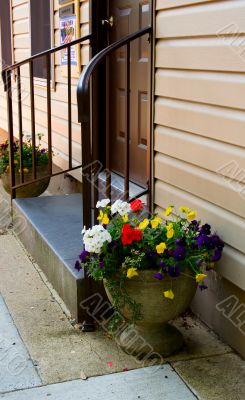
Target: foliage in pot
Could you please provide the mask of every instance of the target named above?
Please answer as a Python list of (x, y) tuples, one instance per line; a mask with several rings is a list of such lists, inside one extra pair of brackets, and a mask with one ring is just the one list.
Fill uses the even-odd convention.
[[(7, 139), (5, 142), (0, 145), (0, 173), (3, 183), (3, 188), (10, 194), (10, 178), (9, 155), (9, 143)], [(32, 154), (33, 146), (30, 138), (27, 134), (26, 140), (23, 141), (22, 154), (24, 178), (24, 182), (32, 181)], [(39, 143), (36, 147), (36, 159), (37, 177), (45, 177), (48, 173), (48, 163), (49, 157), (47, 149), (41, 147), (41, 142), (42, 134), (38, 134)], [(17, 197), (31, 197), (38, 196), (46, 190), (49, 184), (50, 179), (48, 178), (43, 180), (19, 189), (17, 189)], [(20, 144), (18, 140), (16, 140), (13, 147), (14, 153), (15, 177), (16, 186), (21, 182), (21, 176), (20, 165), (21, 155)]]
[[(198, 285), (201, 290), (208, 288), (204, 282), (206, 271), (214, 267), (214, 263), (220, 260), (224, 246), (223, 242), (216, 233), (211, 234), (211, 226), (196, 219), (196, 212), (191, 210), (187, 207), (180, 207), (178, 212), (174, 206), (167, 207), (163, 215), (151, 215), (144, 209), (144, 205), (139, 199), (129, 203), (118, 200), (111, 206), (108, 198), (98, 202), (100, 224), (88, 229), (84, 228), (83, 233), (84, 249), (75, 265), (76, 269), (86, 268), (90, 276), (96, 280), (103, 280), (109, 298), (115, 310), (115, 318), (110, 321), (109, 329), (116, 331), (118, 323), (122, 323), (121, 314), (129, 322), (127, 330), (120, 334), (119, 343), (124, 350), (130, 350), (131, 354), (146, 353), (146, 345), (142, 347), (142, 339), (152, 347), (154, 351), (166, 356), (179, 349), (182, 344), (182, 338), (179, 332), (167, 322), (186, 310), (192, 299)], [(132, 329), (137, 332), (141, 346), (134, 339), (134, 349), (127, 345), (132, 334)]]

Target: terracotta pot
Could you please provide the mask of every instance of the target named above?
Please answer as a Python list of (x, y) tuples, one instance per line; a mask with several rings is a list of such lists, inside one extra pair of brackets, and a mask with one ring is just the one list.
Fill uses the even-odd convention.
[[(16, 197), (19, 198), (37, 197), (41, 195), (47, 188), (49, 184), (50, 180), (50, 178), (48, 178), (41, 181), (36, 182), (33, 184), (28, 185), (23, 187), (16, 190)], [(1, 175), (3, 186), (6, 192), (10, 194), (11, 193), (10, 188), (10, 172), (6, 172)], [(48, 167), (49, 166), (46, 165), (42, 166), (38, 166), (37, 169), (37, 177), (40, 178), (46, 176), (48, 173)], [(28, 173), (24, 173), (24, 182), (32, 181), (32, 169), (30, 169)], [(15, 175), (15, 181), (16, 185), (20, 184), (21, 180), (20, 179), (20, 173), (16, 172)]]
[[(195, 294), (197, 287), (194, 277), (186, 273), (175, 279), (165, 276), (161, 282), (153, 277), (155, 271), (151, 270), (144, 270), (139, 272), (139, 276), (126, 280), (126, 290), (130, 297), (137, 303), (141, 304), (141, 312), (143, 319), (139, 321), (134, 325), (129, 324), (115, 337), (119, 345), (124, 351), (140, 358), (149, 355), (149, 357), (158, 355), (167, 356), (179, 350), (183, 344), (183, 338), (180, 332), (173, 326), (167, 323), (172, 320), (185, 311), (189, 306)], [(164, 297), (163, 292), (168, 290), (171, 288), (175, 296), (173, 300), (168, 299)], [(127, 307), (120, 311), (126, 320), (130, 320), (130, 311)], [(105, 289), (111, 303), (113, 304), (113, 298), (104, 281)]]

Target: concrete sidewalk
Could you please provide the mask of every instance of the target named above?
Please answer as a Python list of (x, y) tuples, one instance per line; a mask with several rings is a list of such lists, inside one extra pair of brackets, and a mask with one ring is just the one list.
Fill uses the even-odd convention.
[[(0, 236), (0, 291), (5, 302), (0, 311), (7, 319), (13, 330), (13, 323), (16, 325), (22, 350), (30, 358), (29, 362), (32, 379), (22, 386), (29, 387), (42, 384), (44, 387), (20, 391), (16, 381), (14, 386), (0, 385), (1, 398), (21, 400), (52, 398), (62, 400), (68, 400), (75, 397), (86, 399), (118, 399), (122, 398), (156, 400), (163, 398), (167, 400), (178, 399), (185, 400), (195, 398), (206, 400), (241, 400), (245, 397), (244, 380), (245, 376), (244, 363), (234, 352), (195, 318), (179, 319), (176, 323), (184, 335), (186, 344), (180, 353), (165, 360), (164, 369), (158, 370), (157, 374), (147, 375), (139, 362), (132, 357), (122, 352), (111, 338), (102, 331), (91, 333), (82, 333), (77, 326), (73, 326), (71, 321), (64, 311), (63, 304), (53, 291), (35, 263), (28, 256), (20, 244), (12, 234), (9, 232)], [(6, 304), (13, 320), (6, 313)], [(85, 381), (80, 378), (90, 377)], [(129, 371), (121, 373), (124, 369)]]

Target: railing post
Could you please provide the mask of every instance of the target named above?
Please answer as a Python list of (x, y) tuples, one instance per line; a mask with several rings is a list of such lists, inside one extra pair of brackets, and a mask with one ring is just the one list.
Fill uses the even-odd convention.
[(15, 175), (14, 154), (14, 143), (13, 122), (13, 115), (12, 94), (11, 73), (11, 71), (7, 71), (6, 74), (6, 80), (7, 100), (7, 104), (8, 122), (8, 126), (9, 148), (9, 163), (10, 171), (11, 193), (11, 202), (12, 204), (12, 200), (16, 197), (16, 190), (12, 188), (15, 186)]

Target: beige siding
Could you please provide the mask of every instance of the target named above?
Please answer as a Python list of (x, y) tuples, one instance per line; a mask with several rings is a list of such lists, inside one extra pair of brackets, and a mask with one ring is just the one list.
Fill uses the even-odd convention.
[[(55, 66), (54, 82), (53, 83), (54, 89), (51, 94), (52, 100), (52, 133), (55, 158), (54, 162), (65, 169), (67, 166), (68, 142), (67, 137), (68, 125), (67, 121), (68, 117), (67, 100), (68, 102), (67, 83), (67, 78), (64, 74), (64, 69), (60, 67), (60, 54), (57, 53), (54, 60)], [(14, 61), (18, 62), (30, 56), (30, 37), (29, 0), (12, 0)], [(35, 85), (36, 130), (44, 134), (44, 143), (47, 139), (47, 116), (46, 91), (45, 86)], [(76, 96), (76, 90), (78, 78), (72, 78), (72, 101), (73, 155), (74, 165), (81, 161), (81, 129), (78, 123)], [(27, 132), (31, 133), (30, 110), (29, 81), (29, 73), (28, 66), (21, 67), (23, 99), (23, 129)], [(80, 0), (80, 17), (81, 37), (89, 33), (89, 0)], [(59, 24), (58, 12), (59, 6), (59, 0), (54, 0), (53, 3), (54, 12), (53, 17), (53, 42), (55, 46), (60, 45)], [(5, 95), (2, 84), (0, 85), (0, 99), (1, 103), (0, 116), (0, 127), (7, 130), (7, 113)], [(84, 66), (89, 60), (89, 44), (85, 43), (81, 48), (81, 62)], [(15, 91), (13, 95), (14, 101), (14, 133), (18, 136), (18, 117)], [(16, 87), (15, 81), (12, 87)]]
[(223, 237), (227, 244), (223, 262), (219, 268), (222, 275), (240, 288), (245, 289), (245, 151), (245, 136), (244, 132), (245, 120), (245, 21), (243, 17), (245, 10), (245, 2), (240, 0), (210, 1), (158, 0), (156, 4), (156, 36), (155, 129), (154, 141), (155, 159), (155, 209), (160, 210), (172, 202), (179, 206), (185, 204), (198, 210), (200, 218), (211, 222)]

